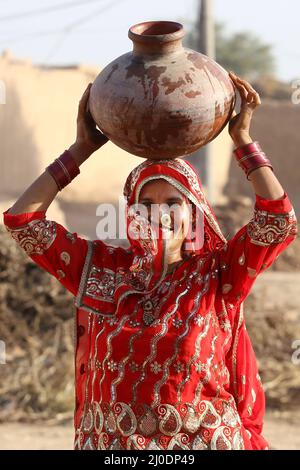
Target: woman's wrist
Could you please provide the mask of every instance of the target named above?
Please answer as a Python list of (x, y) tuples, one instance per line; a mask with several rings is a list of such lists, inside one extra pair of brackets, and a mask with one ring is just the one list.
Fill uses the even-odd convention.
[(69, 148), (68, 150), (71, 154), (78, 166), (79, 166), (85, 161), (89, 158), (94, 151), (89, 148), (84, 144), (77, 141), (75, 141)]
[(89, 158), (92, 154), (98, 150), (101, 146), (97, 148), (90, 148), (92, 147), (82, 142), (78, 142), (77, 139), (68, 149), (78, 166), (79, 166)]
[(251, 143), (253, 143), (253, 139), (251, 138), (249, 134), (241, 134), (238, 136), (233, 138), (233, 141), (236, 149), (237, 148), (242, 147)]

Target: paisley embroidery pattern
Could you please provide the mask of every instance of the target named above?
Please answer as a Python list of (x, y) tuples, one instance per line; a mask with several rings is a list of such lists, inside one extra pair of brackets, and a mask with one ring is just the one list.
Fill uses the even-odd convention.
[(87, 281), (85, 294), (88, 296), (98, 300), (112, 302), (114, 301), (115, 283), (115, 272), (109, 269), (105, 268), (99, 268), (92, 265)]
[(252, 242), (252, 243), (263, 246), (268, 246), (272, 244), (278, 244), (284, 242), (288, 236), (296, 236), (297, 232), (297, 224), (294, 210), (287, 214), (273, 214), (266, 211), (259, 210), (256, 208), (252, 219), (247, 226), (247, 232)]
[(71, 258), (69, 253), (65, 251), (63, 251), (60, 255), (60, 257), (65, 264), (65, 265), (69, 265), (70, 263)]
[(24, 226), (18, 228), (12, 229), (6, 227), (9, 232), (10, 232), (12, 237), (28, 255), (35, 255), (33, 254), (41, 255), (51, 246), (54, 241), (56, 237), (57, 231), (57, 227), (55, 222), (44, 219), (40, 219), (38, 220), (33, 220), (29, 222)]
[(114, 449), (155, 450), (187, 450), (191, 449), (196, 450), (239, 450), (245, 448), (241, 431), (240, 419), (235, 408), (227, 402), (220, 400), (215, 407), (211, 402), (203, 400), (194, 408), (189, 402), (176, 407), (170, 404), (161, 404), (154, 408), (145, 404), (131, 405), (122, 402), (118, 402), (112, 405), (106, 402), (101, 404), (96, 402), (87, 411), (82, 420), (81, 427), (76, 430), (75, 449), (93, 449), (110, 450)]

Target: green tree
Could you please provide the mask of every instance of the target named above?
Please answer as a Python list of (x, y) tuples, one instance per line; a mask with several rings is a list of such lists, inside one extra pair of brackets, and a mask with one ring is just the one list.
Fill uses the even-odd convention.
[[(227, 33), (225, 24), (221, 23), (217, 23), (215, 27), (216, 39), (216, 61), (227, 70), (231, 70), (249, 80), (257, 80), (262, 77), (275, 77), (275, 60), (271, 45), (266, 44), (257, 36), (251, 32), (239, 32), (231, 34)], [(197, 50), (198, 32), (196, 24), (192, 24), (189, 29), (185, 38), (185, 46)]]

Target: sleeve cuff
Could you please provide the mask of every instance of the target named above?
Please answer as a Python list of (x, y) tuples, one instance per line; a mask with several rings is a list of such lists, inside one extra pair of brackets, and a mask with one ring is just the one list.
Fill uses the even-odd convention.
[(278, 214), (288, 213), (292, 211), (293, 207), (286, 192), (285, 192), (282, 198), (274, 200), (266, 199), (256, 194), (256, 207), (257, 209)]
[(6, 226), (11, 229), (20, 227), (29, 223), (30, 221), (40, 219), (45, 219), (46, 217), (46, 211), (39, 211), (17, 214), (11, 214), (7, 212), (11, 209), (10, 208), (3, 212), (3, 219), (5, 226)]

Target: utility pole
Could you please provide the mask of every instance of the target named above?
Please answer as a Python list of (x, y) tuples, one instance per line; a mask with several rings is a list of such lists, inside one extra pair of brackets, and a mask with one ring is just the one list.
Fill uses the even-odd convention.
[(200, 0), (199, 29), (199, 51), (213, 59), (215, 59), (215, 40), (214, 19), (213, 10), (214, 4), (214, 0)]
[[(199, 0), (199, 5), (197, 27), (198, 38), (197, 43), (197, 51), (206, 55), (215, 60), (215, 31), (213, 7), (214, 0)], [(207, 196), (212, 205), (214, 202), (214, 189), (213, 178), (212, 145), (208, 143), (205, 147), (201, 148), (193, 154), (193, 157), (189, 160), (198, 171), (202, 182), (206, 189)]]

